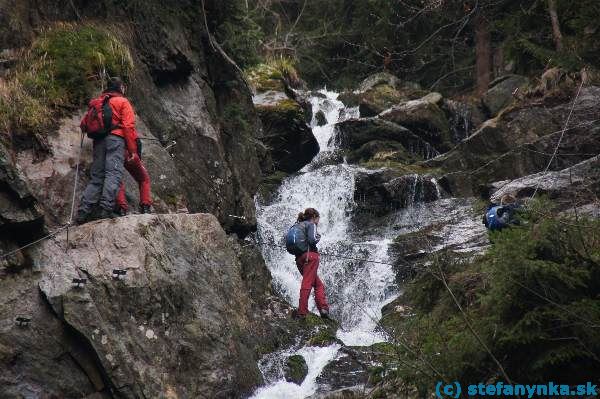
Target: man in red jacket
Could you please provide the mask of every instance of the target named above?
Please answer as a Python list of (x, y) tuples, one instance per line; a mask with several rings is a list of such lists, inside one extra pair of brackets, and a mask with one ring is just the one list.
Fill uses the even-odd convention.
[[(82, 224), (89, 220), (94, 206), (100, 205), (100, 218), (112, 218), (114, 215), (115, 199), (122, 181), (125, 158), (127, 158), (127, 162), (136, 162), (139, 158), (137, 149), (134, 111), (129, 101), (124, 97), (125, 86), (121, 78), (110, 78), (107, 88), (101, 96), (109, 96), (108, 103), (112, 111), (112, 121), (110, 133), (103, 138), (94, 139), (93, 148), (93, 161), (91, 167), (91, 179), (83, 193), (78, 210), (77, 223)], [(84, 119), (82, 126), (86, 125)]]

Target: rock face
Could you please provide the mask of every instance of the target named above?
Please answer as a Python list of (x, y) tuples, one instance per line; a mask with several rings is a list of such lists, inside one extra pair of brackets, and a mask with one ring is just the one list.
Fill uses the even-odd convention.
[[(507, 111), (495, 118), (487, 121), (474, 133), (450, 151), (425, 163), (429, 166), (442, 168), (447, 173), (440, 182), (444, 188), (455, 195), (488, 194), (482, 192), (487, 184), (496, 181), (511, 179), (539, 172), (545, 168), (555, 148), (571, 108), (571, 103), (565, 102), (558, 105), (542, 101), (534, 104), (524, 104)], [(584, 87), (573, 110), (569, 126), (563, 137), (558, 154), (550, 169), (560, 170), (582, 161), (600, 152), (600, 137), (597, 126), (593, 123), (600, 110), (600, 87)]]
[(513, 93), (518, 89), (523, 90), (529, 83), (529, 79), (523, 76), (515, 75), (505, 75), (494, 80), (490, 85), (490, 89), (485, 94), (482, 100), (490, 116), (495, 116), (503, 108), (509, 105), (513, 98)]
[(396, 123), (407, 128), (428, 142), (441, 151), (447, 151), (451, 144), (450, 127), (445, 114), (434, 102), (429, 101), (424, 99), (410, 101), (396, 105), (385, 111), (380, 114), (380, 118)]
[(530, 197), (537, 190), (538, 195), (545, 195), (556, 202), (561, 203), (570, 203), (576, 198), (578, 206), (595, 200), (595, 193), (598, 193), (600, 189), (600, 177), (597, 172), (600, 171), (600, 156), (596, 156), (561, 171), (553, 171), (545, 173), (539, 173), (526, 176), (510, 181), (497, 182), (492, 185), (493, 194), (490, 199), (495, 202), (499, 202), (501, 197), (508, 194), (518, 199)]
[[(1, 397), (85, 397), (94, 393), (110, 397), (134, 398), (145, 397), (241, 397), (262, 381), (256, 365), (258, 347), (266, 342), (265, 333), (273, 328), (262, 318), (270, 291), (270, 276), (259, 255), (252, 257), (225, 233), (214, 216), (206, 214), (188, 215), (140, 215), (87, 224), (70, 230), (68, 249), (64, 234), (31, 250), (28, 269), (0, 280), (0, 289), (4, 298), (0, 307), (4, 320), (0, 337)], [(32, 318), (29, 327), (17, 327), (12, 321), (18, 314)], [(85, 284), (79, 288), (72, 283), (74, 278), (85, 279)], [(116, 268), (127, 272), (116, 280), (113, 274)], [(271, 315), (270, 322), (281, 316)]]
[[(128, 93), (139, 119), (142, 135), (161, 140), (146, 144), (147, 165), (150, 171), (159, 212), (187, 207), (192, 212), (209, 212), (215, 214), (228, 232), (234, 232), (242, 236), (256, 227), (253, 198), (261, 179), (261, 169), (269, 169), (269, 162), (264, 146), (258, 139), (260, 124), (253, 106), (250, 92), (237, 68), (227, 60), (210, 39), (203, 25), (193, 22), (204, 18), (200, 7), (190, 7), (192, 18), (181, 18), (180, 4), (150, 1), (148, 7), (158, 6), (163, 11), (159, 16), (128, 4), (110, 8), (103, 2), (77, 9), (74, 4), (64, 1), (52, 3), (23, 1), (18, 3), (8, 0), (0, 4), (2, 10), (10, 10), (11, 29), (0, 29), (0, 49), (28, 46), (37, 31), (55, 22), (74, 22), (91, 18), (102, 23), (104, 18), (112, 24), (111, 32), (130, 48), (134, 66)], [(70, 140), (61, 135), (77, 132), (73, 122), (66, 119), (59, 130), (49, 132), (51, 151), (56, 150), (61, 159), (44, 163), (41, 171), (33, 178), (48, 189), (45, 195), (63, 194), (70, 172), (74, 165), (75, 149), (63, 147)], [(49, 204), (48, 209), (58, 209), (48, 215), (48, 223), (64, 222), (64, 203)], [(26, 168), (40, 160), (26, 153), (20, 159)], [(220, 5), (209, 1), (204, 4), (208, 11)], [(173, 141), (178, 142), (167, 152), (158, 147), (169, 145)], [(135, 187), (130, 187), (131, 201), (135, 206)], [(90, 162), (85, 153), (84, 163)]]
[(409, 130), (397, 124), (378, 118), (365, 118), (361, 119), (353, 119), (345, 121), (337, 125), (337, 133), (333, 139), (337, 141), (342, 149), (348, 150), (348, 157), (349, 161), (354, 162), (367, 159), (382, 151), (401, 151), (396, 155), (405, 160), (417, 159), (422, 158), (426, 159), (437, 155), (437, 150), (427, 142)]
[(0, 142), (0, 181), (2, 184), (2, 189), (0, 192), (0, 231), (7, 235), (18, 234), (31, 234), (31, 230), (36, 230), (36, 225), (38, 230), (43, 226), (43, 211), (37, 200), (33, 195), (25, 176), (15, 165), (11, 154), (5, 145)]
[(273, 161), (276, 170), (291, 173), (298, 171), (305, 165), (309, 163), (319, 151), (319, 145), (310, 128), (305, 121), (304, 111), (299, 103), (287, 97), (284, 93), (271, 91), (257, 95), (253, 99), (264, 130), (260, 140), (268, 147), (268, 151)]

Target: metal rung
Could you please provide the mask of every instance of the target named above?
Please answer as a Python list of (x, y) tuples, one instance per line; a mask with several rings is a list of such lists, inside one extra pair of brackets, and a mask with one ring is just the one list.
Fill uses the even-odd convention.
[(113, 269), (112, 273), (112, 277), (115, 279), (123, 279), (126, 275), (127, 274), (127, 270), (121, 269)]
[(30, 317), (22, 316), (17, 316), (15, 319), (15, 324), (20, 327), (26, 327), (30, 325), (31, 319)]
[(87, 279), (83, 278), (73, 278), (72, 283), (75, 288), (83, 288), (83, 286), (85, 286), (87, 282)]

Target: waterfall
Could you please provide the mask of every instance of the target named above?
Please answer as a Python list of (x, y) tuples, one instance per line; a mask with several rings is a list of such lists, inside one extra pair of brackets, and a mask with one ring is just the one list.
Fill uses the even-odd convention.
[[(332, 165), (321, 165), (318, 161), (336, 149), (335, 140), (331, 140), (337, 122), (358, 116), (358, 109), (345, 107), (337, 98), (337, 94), (322, 89), (321, 96), (312, 96), (313, 116), (320, 110), (325, 114), (327, 125), (316, 127), (316, 120), (311, 121), (313, 132), (320, 145), (320, 154), (298, 174), (284, 180), (275, 198), (268, 203), (262, 203), (257, 198), (258, 235), (262, 243), (262, 250), (264, 258), (272, 274), (275, 289), (296, 307), (298, 303), (301, 277), (295, 265), (294, 258), (283, 249), (273, 245), (281, 245), (284, 233), (295, 221), (298, 213), (308, 207), (315, 207), (320, 213), (319, 233), (323, 236), (318, 247), (323, 254), (318, 272), (325, 284), (332, 316), (341, 323), (337, 337), (346, 345), (369, 345), (387, 339), (377, 328), (377, 323), (381, 316), (381, 308), (397, 295), (394, 272), (391, 266), (332, 257), (325, 254), (338, 254), (348, 258), (369, 259), (384, 262), (388, 260), (387, 249), (391, 240), (384, 237), (376, 239), (361, 237), (354, 232), (350, 220), (354, 206), (355, 175), (361, 168), (343, 163)], [(336, 356), (338, 347), (334, 345), (328, 348), (298, 348), (289, 353), (283, 352), (272, 356), (260, 365), (268, 385), (255, 393), (255, 398), (273, 398), (278, 397), (301, 398), (311, 395), (317, 389), (316, 378), (324, 366)], [(306, 358), (309, 368), (309, 375), (301, 386), (285, 382), (279, 374), (268, 370), (276, 363), (275, 359), (295, 353), (313, 354)], [(312, 311), (316, 309), (311, 295), (309, 306)]]
[[(471, 208), (470, 204), (460, 206), (452, 199), (444, 199), (443, 191), (434, 177), (415, 174), (404, 175), (384, 183), (379, 197), (371, 196), (364, 204), (354, 202), (358, 176), (379, 172), (340, 162), (330, 162), (337, 149), (336, 140), (332, 140), (336, 123), (359, 116), (357, 108), (345, 108), (335, 93), (323, 90), (319, 94), (310, 98), (314, 116), (321, 110), (327, 122), (324, 126), (318, 126), (315, 116), (311, 123), (314, 134), (320, 145), (320, 151), (313, 161), (298, 173), (284, 180), (275, 195), (268, 199), (256, 198), (258, 234), (264, 259), (272, 274), (274, 288), (296, 308), (298, 303), (301, 278), (292, 256), (282, 248), (284, 234), (295, 221), (298, 213), (308, 207), (315, 207), (320, 213), (319, 233), (323, 236), (318, 246), (322, 253), (319, 274), (325, 285), (332, 317), (341, 323), (336, 336), (347, 346), (368, 346), (387, 339), (378, 326), (382, 307), (396, 298), (399, 292), (388, 252), (389, 246), (400, 232), (408, 232), (452, 218), (466, 220)], [(320, 390), (316, 379), (326, 366), (338, 356), (339, 345), (335, 344), (325, 348), (293, 346), (265, 356), (258, 364), (267, 384), (255, 392), (253, 398), (261, 399), (284, 398), (305, 398)], [(374, 206), (396, 205), (389, 225), (379, 226), (376, 232), (356, 226), (361, 220), (356, 216), (370, 203)], [(283, 375), (283, 365), (286, 357), (300, 353), (306, 360), (309, 371), (302, 385), (286, 382)], [(475, 242), (478, 235), (469, 238), (462, 231), (475, 228), (475, 224), (466, 224), (458, 231), (451, 228), (443, 233), (457, 239), (456, 245), (461, 245), (460, 239)], [(315, 313), (316, 308), (311, 294), (309, 308)], [(381, 263), (365, 262), (360, 259), (367, 259)], [(458, 214), (452, 209), (462, 209)]]

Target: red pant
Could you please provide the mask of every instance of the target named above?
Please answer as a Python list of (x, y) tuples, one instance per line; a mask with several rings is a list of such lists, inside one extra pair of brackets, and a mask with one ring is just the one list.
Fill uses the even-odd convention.
[[(141, 160), (137, 156), (132, 160), (125, 159), (125, 168), (136, 181), (139, 185), (140, 201), (140, 205), (152, 205), (150, 182), (150, 178), (148, 173)], [(128, 211), (128, 204), (126, 199), (124, 182), (122, 182), (116, 200), (117, 206)]]
[(296, 262), (298, 269), (303, 276), (300, 291), (300, 295), (298, 313), (300, 315), (304, 315), (308, 314), (308, 301), (311, 290), (314, 286), (316, 306), (320, 310), (328, 310), (329, 308), (325, 293), (325, 286), (319, 278), (317, 274), (320, 256), (317, 252), (308, 252), (296, 258)]

